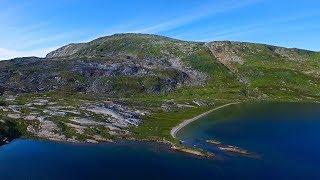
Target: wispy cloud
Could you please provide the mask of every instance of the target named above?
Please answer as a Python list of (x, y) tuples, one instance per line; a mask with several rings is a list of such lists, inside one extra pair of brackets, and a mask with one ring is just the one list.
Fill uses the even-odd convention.
[[(80, 29), (60, 32), (51, 29), (54, 25), (49, 21), (32, 23), (24, 26), (20, 23), (16, 24), (10, 20), (18, 22), (20, 20), (15, 18), (19, 17), (19, 9), (21, 10), (22, 6), (14, 6), (6, 8), (6, 11), (0, 12), (0, 19), (6, 19), (4, 23), (4, 30), (0, 30), (0, 32), (11, 33), (9, 34), (15, 38), (10, 38), (2, 35), (0, 42), (2, 48), (0, 48), (0, 59), (6, 59), (24, 56), (45, 56), (45, 54), (58, 47), (48, 48), (42, 48), (52, 45), (62, 45), (61, 42), (65, 42), (67, 40), (74, 39), (78, 41), (87, 41), (99, 36), (109, 35), (120, 32), (157, 33), (170, 30), (193, 22), (206, 17), (215, 15), (220, 13), (224, 13), (235, 9), (247, 6), (254, 3), (260, 2), (262, 0), (246, 0), (242, 1), (234, 0), (230, 0), (217, 3), (211, 3), (192, 9), (184, 14), (181, 14), (175, 18), (149, 26), (142, 25), (139, 26), (135, 23), (125, 23), (114, 25), (103, 31), (97, 32), (93, 32), (89, 35), (90, 32)], [(83, 36), (81, 40), (81, 35), (83, 35), (88, 32), (87, 36)]]
[(0, 60), (4, 60), (11, 59), (17, 57), (27, 57), (32, 56), (41, 57), (45, 57), (46, 54), (58, 48), (59, 47), (50, 47), (48, 48), (44, 48), (38, 49), (27, 51), (20, 51), (9, 49), (4, 48), (0, 48)]
[(0, 34), (0, 60), (11, 59), (17, 57), (36, 56), (43, 57), (49, 52), (55, 49), (64, 44), (61, 43), (85, 33), (86, 32), (81, 29), (61, 32), (59, 29), (54, 29), (50, 21), (38, 22), (25, 22), (19, 17), (23, 17), (20, 13), (23, 9), (23, 5), (16, 6), (14, 5), (9, 6), (0, 8), (0, 19), (1, 23)]
[(161, 22), (157, 24), (141, 29), (134, 30), (133, 32), (148, 33), (158, 33), (166, 31), (185, 25), (193, 22), (200, 19), (205, 18), (209, 16), (213, 16), (221, 13), (225, 13), (232, 10), (248, 6), (249, 5), (263, 1), (261, 0), (249, 0), (237, 1), (233, 0), (231, 1), (223, 1), (223, 3), (217, 4), (207, 4), (204, 6), (196, 8), (198, 9), (193, 9), (192, 11), (172, 19), (167, 21)]
[(33, 17), (28, 13), (29, 9), (26, 8), (30, 5), (32, 5), (30, 1), (21, 2), (17, 3), (16, 2), (6, 1), (0, 0), (1, 5), (0, 8), (0, 20), (1, 24), (0, 33), (0, 60), (13, 58), (17, 57), (34, 56), (38, 56), (43, 57), (50, 51), (55, 49), (59, 46), (71, 39), (81, 36), (85, 31), (79, 28), (75, 30), (71, 30), (61, 29), (50, 21), (50, 19), (46, 19), (45, 21), (37, 21), (38, 19)]
[[(249, 25), (239, 26), (232, 28), (227, 27), (220, 31), (208, 31), (203, 33), (206, 34), (210, 37), (206, 39), (202, 39), (202, 41), (209, 41), (215, 39), (220, 39), (233, 37), (239, 35), (245, 34), (254, 33), (261, 31), (268, 31), (268, 30), (271, 26), (272, 28), (277, 27), (280, 25), (286, 25), (293, 22), (306, 19), (307, 18), (312, 17), (319, 16), (320, 14), (319, 12), (309, 12), (309, 13), (294, 15), (287, 17), (279, 17), (275, 19), (272, 19), (262, 20), (258, 23), (251, 24)], [(286, 32), (286, 31), (303, 29), (306, 28), (302, 26), (296, 27), (289, 26), (284, 29), (278, 29), (277, 32)], [(319, 27), (317, 26), (312, 26), (311, 24), (311, 27)], [(300, 25), (302, 25), (301, 22)]]
[(47, 22), (39, 22), (35, 24), (30, 24), (23, 26), (19, 25), (21, 26), (9, 26), (5, 28), (7, 29), (14, 32), (21, 34), (25, 34), (32, 33), (39, 30), (46, 28), (48, 28), (50, 26), (50, 22), (46, 21)]
[(75, 30), (77, 31), (72, 31), (59, 33), (49, 34), (46, 36), (42, 35), (38, 35), (38, 38), (36, 34), (31, 36), (32, 37), (27, 37), (19, 38), (15, 41), (13, 41), (12, 45), (19, 45), (19, 48), (22, 49), (29, 49), (34, 47), (41, 46), (45, 45), (49, 43), (54, 43), (67, 40), (67, 39), (71, 39), (86, 34), (84, 31), (79, 31)]

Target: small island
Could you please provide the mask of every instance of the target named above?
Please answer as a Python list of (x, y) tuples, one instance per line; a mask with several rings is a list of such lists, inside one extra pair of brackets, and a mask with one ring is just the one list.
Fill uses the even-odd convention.
[(206, 142), (214, 145), (218, 145), (223, 144), (219, 141), (215, 140), (206, 140)]

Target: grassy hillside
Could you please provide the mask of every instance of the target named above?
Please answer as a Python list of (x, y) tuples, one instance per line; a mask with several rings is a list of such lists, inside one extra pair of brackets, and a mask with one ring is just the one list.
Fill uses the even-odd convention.
[[(319, 69), (320, 61), (318, 53), (299, 49), (289, 49), (260, 44), (240, 43), (232, 42), (234, 43), (226, 43), (221, 45), (226, 51), (221, 52), (224, 56), (220, 56), (220, 61), (227, 61), (227, 65), (234, 69), (234, 73), (246, 79), (247, 81), (247, 87), (265, 95), (265, 98), (270, 100), (289, 101), (299, 101), (304, 100), (317, 101), (319, 98), (319, 91), (320, 87), (319, 80)], [(234, 58), (242, 60), (240, 62), (229, 61), (230, 59)]]
[[(175, 141), (170, 135), (170, 130), (185, 119), (188, 119), (220, 105), (232, 102), (257, 102), (266, 101), (289, 102), (320, 102), (320, 54), (315, 52), (297, 49), (291, 49), (260, 44), (235, 42), (188, 42), (155, 35), (135, 34), (119, 34), (100, 38), (87, 43), (75, 44), (70, 44), (48, 54), (47, 58), (21, 58), (0, 62), (0, 88), (7, 100), (2, 100), (2, 110), (0, 114), (6, 120), (22, 122), (28, 127), (28, 132), (37, 137), (70, 141), (101, 141), (113, 138), (120, 138), (163, 139)], [(25, 124), (25, 119), (31, 119)]]

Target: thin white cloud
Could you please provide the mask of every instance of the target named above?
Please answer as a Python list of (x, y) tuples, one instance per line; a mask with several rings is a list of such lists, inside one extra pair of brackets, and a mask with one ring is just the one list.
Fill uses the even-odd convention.
[(15, 44), (19, 44), (19, 48), (25, 49), (23, 48), (28, 48), (36, 46), (41, 46), (48, 43), (57, 42), (57, 41), (69, 39), (83, 35), (86, 32), (82, 31), (69, 31), (71, 32), (59, 33), (51, 35), (45, 36), (36, 37), (34, 36), (30, 38), (20, 39), (17, 40), (19, 41), (15, 41)]
[(0, 34), (0, 60), (4, 59), (8, 59), (16, 57), (29, 56), (44, 56), (48, 51), (54, 48), (44, 48), (59, 45), (69, 39), (78, 37), (84, 34), (86, 32), (82, 29), (80, 29), (64, 32), (66, 31), (61, 32), (61, 30), (51, 28), (54, 27), (49, 20), (40, 22), (26, 22), (22, 20), (24, 15), (22, 12), (25, 7), (25, 3), (10, 3), (10, 6), (4, 7), (0, 7), (0, 19), (1, 23)]
[[(220, 38), (218, 39), (229, 38), (238, 35), (251, 33), (255, 33), (259, 31), (264, 31), (268, 30), (269, 27), (273, 27), (276, 25), (286, 24), (289, 23), (311, 17), (319, 16), (320, 12), (310, 12), (306, 14), (294, 15), (287, 17), (279, 18), (275, 19), (263, 20), (259, 23), (249, 25), (239, 26), (235, 28), (224, 28), (228, 30), (221, 31), (209, 32), (204, 32), (207, 34), (211, 37), (214, 37), (215, 39)], [(306, 27), (291, 27), (291, 26), (285, 29), (279, 29), (278, 32), (285, 32), (290, 30), (294, 30), (303, 29)], [(214, 39), (202, 39), (202, 41), (205, 41), (212, 40)], [(311, 27), (315, 27), (313, 26), (311, 25)]]
[(23, 25), (15, 26), (9, 26), (5, 29), (7, 29), (16, 33), (24, 34), (29, 33), (30, 33), (41, 30), (41, 29), (48, 28), (50, 24), (49, 22), (40, 22), (36, 24), (27, 25), (21, 26)]
[(4, 60), (11, 59), (19, 57), (26, 57), (33, 56), (40, 57), (44, 57), (50, 52), (58, 48), (59, 47), (51, 47), (47, 48), (39, 49), (28, 51), (20, 51), (3, 48), (0, 48), (0, 60)]
[(192, 13), (187, 13), (175, 18), (174, 19), (159, 23), (145, 28), (136, 30), (132, 32), (149, 33), (157, 33), (170, 30), (187, 24), (206, 17), (216, 15), (222, 13), (223, 13), (236, 9), (248, 6), (249, 5), (263, 1), (261, 0), (248, 0), (238, 1), (232, 0), (234, 1), (224, 1), (223, 3), (219, 4), (213, 4), (215, 5), (210, 4), (196, 9), (191, 10)]
[[(70, 32), (65, 32), (53, 34), (53, 32), (46, 32), (51, 25), (50, 22), (40, 22), (37, 24), (33, 24), (26, 26), (20, 26), (11, 25), (11, 21), (15, 21), (13, 17), (18, 17), (16, 12), (19, 7), (13, 7), (6, 12), (0, 12), (0, 19), (10, 19), (10, 21), (3, 22), (2, 22), (7, 32), (11, 31), (10, 34), (15, 36), (14, 40), (5, 37), (4, 35), (0, 41), (2, 48), (0, 48), (0, 59), (8, 59), (17, 57), (32, 56), (38, 56), (43, 57), (50, 51), (55, 49), (58, 47), (48, 48), (42, 48), (50, 46), (49, 44), (57, 44), (56, 41), (60, 45), (62, 40), (73, 38), (76, 39), (80, 39), (81, 35), (85, 34), (84, 29)], [(196, 8), (177, 17), (148, 27), (135, 30), (135, 24), (126, 23), (117, 26), (111, 27), (103, 33), (94, 33), (94, 38), (98, 35), (109, 35), (114, 33), (123, 32), (157, 33), (167, 31), (191, 23), (200, 19), (219, 14), (228, 12), (232, 10), (244, 7), (262, 1), (262, 0), (230, 0), (226, 1), (221, 1), (220, 3), (212, 4), (212, 3)], [(87, 40), (90, 38), (82, 38)], [(32, 48), (36, 50), (28, 50)], [(0, 31), (3, 35), (3, 31)]]

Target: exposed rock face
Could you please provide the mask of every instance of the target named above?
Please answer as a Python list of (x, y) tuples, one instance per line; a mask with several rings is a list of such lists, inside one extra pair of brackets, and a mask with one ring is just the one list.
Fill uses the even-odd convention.
[[(107, 91), (112, 91), (116, 78), (116, 77), (127, 78), (132, 78), (139, 82), (149, 77), (159, 81), (158, 83), (148, 87), (148, 83), (146, 86), (136, 87), (142, 91), (158, 92), (169, 91), (175, 88), (180, 84), (186, 83), (191, 77), (185, 72), (172, 68), (169, 66), (164, 66), (157, 69), (145, 67), (141, 65), (130, 62), (115, 63), (109, 62), (96, 62), (100, 60), (91, 60), (85, 62), (81, 60), (65, 61), (57, 59), (56, 60), (46, 59), (35, 63), (31, 63), (25, 66), (20, 66), (16, 64), (9, 62), (7, 67), (0, 67), (0, 82), (1, 92), (23, 93), (34, 92), (46, 92), (58, 90), (63, 90), (80, 92), (84, 92), (88, 91), (96, 93), (104, 89), (103, 93), (113, 93)], [(170, 74), (166, 75), (169, 72), (173, 72), (172, 77)]]
[(309, 55), (315, 52), (310, 51), (293, 48), (292, 49), (288, 48), (279, 47), (268, 45), (259, 44), (251, 43), (238, 42), (226, 41), (215, 41), (206, 44), (217, 58), (223, 63), (237, 63), (243, 65), (248, 57), (254, 55), (258, 57), (261, 55), (268, 55), (271, 61), (273, 58), (278, 59), (282, 58), (287, 60), (296, 61), (304, 61), (308, 59), (308, 55)]
[(243, 45), (227, 41), (225, 42), (217, 42), (207, 43), (206, 45), (219, 62), (229, 69), (234, 75), (238, 77), (239, 81), (246, 84), (249, 84), (249, 80), (243, 76), (238, 72), (237, 65), (243, 65), (245, 61), (244, 58), (241, 53), (243, 50)]
[(239, 44), (227, 41), (225, 42), (214, 42), (210, 44), (207, 44), (207, 45), (211, 50), (212, 52), (220, 62), (228, 67), (230, 67), (230, 69), (234, 69), (232, 67), (232, 63), (235, 63), (244, 64), (244, 60), (242, 56), (241, 58), (241, 53), (243, 46), (242, 46)]
[[(11, 134), (6, 135), (7, 131), (11, 133), (12, 130), (3, 128), (10, 128), (3, 125), (10, 125), (11, 128), (16, 128), (17, 124), (24, 124), (26, 128), (26, 132), (36, 137), (59, 141), (67, 141), (71, 142), (88, 140), (91, 141), (104, 141), (110, 136), (125, 136), (131, 133), (127, 130), (131, 127), (137, 126), (142, 123), (142, 116), (149, 114), (149, 111), (131, 107), (111, 101), (79, 101), (73, 106), (69, 105), (64, 99), (53, 100), (49, 97), (44, 96), (42, 97), (33, 97), (27, 100), (27, 102), (23, 104), (14, 100), (10, 102), (12, 105), (0, 106), (0, 115), (5, 121), (0, 120), (0, 145), (1, 145), (2, 136), (1, 135), (4, 134), (3, 141), (7, 141)], [(102, 130), (106, 132), (103, 134), (99, 133)], [(23, 130), (21, 125), (19, 130)]]
[(292, 49), (261, 44), (249, 43), (240, 42), (222, 41), (216, 41), (214, 42), (206, 43), (206, 45), (219, 62), (229, 69), (241, 82), (246, 84), (250, 84), (250, 80), (245, 76), (246, 72), (241, 72), (240, 70), (245, 64), (266, 62), (271, 63), (277, 63), (285, 61), (294, 61), (294, 63), (301, 63), (310, 60), (310, 55), (314, 54), (314, 52), (298, 49)]
[(53, 140), (62, 141), (66, 141), (67, 139), (65, 136), (65, 135), (58, 133), (60, 130), (56, 124), (51, 121), (47, 120), (41, 120), (40, 119), (38, 128), (34, 128), (33, 126), (29, 126), (27, 130), (31, 133), (41, 138), (43, 138)]
[(307, 51), (298, 49), (290, 49), (278, 47), (274, 47), (274, 52), (278, 54), (282, 57), (286, 59), (299, 62), (308, 60), (308, 54), (311, 52)]
[[(316, 53), (297, 49), (291, 49), (259, 44), (224, 41), (220, 42), (201, 43), (197, 42), (188, 42), (155, 35), (137, 34), (117, 34), (115, 35), (99, 38), (87, 43), (71, 44), (58, 49), (50, 53), (44, 59), (33, 57), (12, 59), (14, 60), (0, 62), (0, 95), (6, 92), (13, 93), (48, 92), (52, 91), (75, 92), (84, 92), (92, 94), (108, 96), (128, 96), (141, 93), (164, 93), (172, 91), (182, 86), (204, 86), (208, 79), (212, 78), (214, 74), (207, 73), (214, 71), (209, 68), (218, 68), (214, 66), (205, 67), (211, 61), (212, 62), (217, 60), (237, 77), (242, 84), (250, 85), (250, 76), (261, 76), (265, 72), (255, 72), (254, 67), (244, 71), (247, 64), (260, 63), (272, 63), (272, 61), (288, 61), (300, 63), (306, 61)], [(304, 74), (319, 74), (319, 70), (312, 68), (305, 68)], [(202, 61), (207, 60), (207, 64)]]
[[(4, 61), (0, 61), (0, 95), (4, 95), (0, 100), (0, 130), (8, 133), (8, 126), (22, 125), (27, 127), (27, 131), (33, 135), (42, 138), (67, 141), (77, 141), (95, 142), (107, 140), (111, 136), (125, 137), (131, 134), (130, 127), (140, 126), (145, 115), (162, 112), (171, 112), (212, 105), (220, 102), (256, 100), (295, 101), (309, 100), (315, 103), (320, 96), (319, 72), (320, 62), (320, 53), (296, 49), (291, 49), (259, 44), (223, 41), (206, 43), (198, 42), (188, 42), (155, 35), (135, 34), (118, 34), (111, 36), (103, 37), (87, 43), (71, 44), (58, 49), (48, 54), (46, 58), (27, 57)], [(10, 134), (2, 137), (0, 132), (0, 143), (8, 140), (8, 137), (15, 137)], [(19, 124), (7, 124), (8, 122), (15, 122)]]
[(133, 110), (131, 110), (120, 105), (110, 102), (106, 102), (106, 103), (98, 105), (91, 105), (87, 107), (86, 108), (87, 111), (91, 112), (108, 117), (110, 117), (108, 119), (110, 123), (117, 127), (127, 127), (130, 125), (138, 126), (141, 122), (141, 113), (136, 112)]
[(80, 49), (86, 45), (84, 44), (70, 44), (65, 46), (64, 46), (60, 48), (59, 49), (49, 53), (50, 54), (47, 54), (46, 58), (56, 58), (67, 57), (71, 56), (76, 53), (80, 50), (82, 50)]
[(33, 92), (65, 91), (78, 92), (88, 92), (97, 94), (114, 95), (119, 93), (113, 90), (126, 86), (127, 82), (131, 82), (133, 87), (127, 92), (128, 94), (145, 92), (150, 93), (159, 93), (171, 91), (182, 85), (200, 85), (205, 83), (207, 77), (205, 73), (193, 69), (180, 59), (193, 53), (191, 49), (199, 44), (191, 43), (153, 35), (122, 34), (110, 36), (98, 39), (88, 43), (76, 44), (70, 44), (48, 54), (45, 59), (35, 58), (24, 58), (1, 62), (0, 73), (0, 92), (26, 93)]

